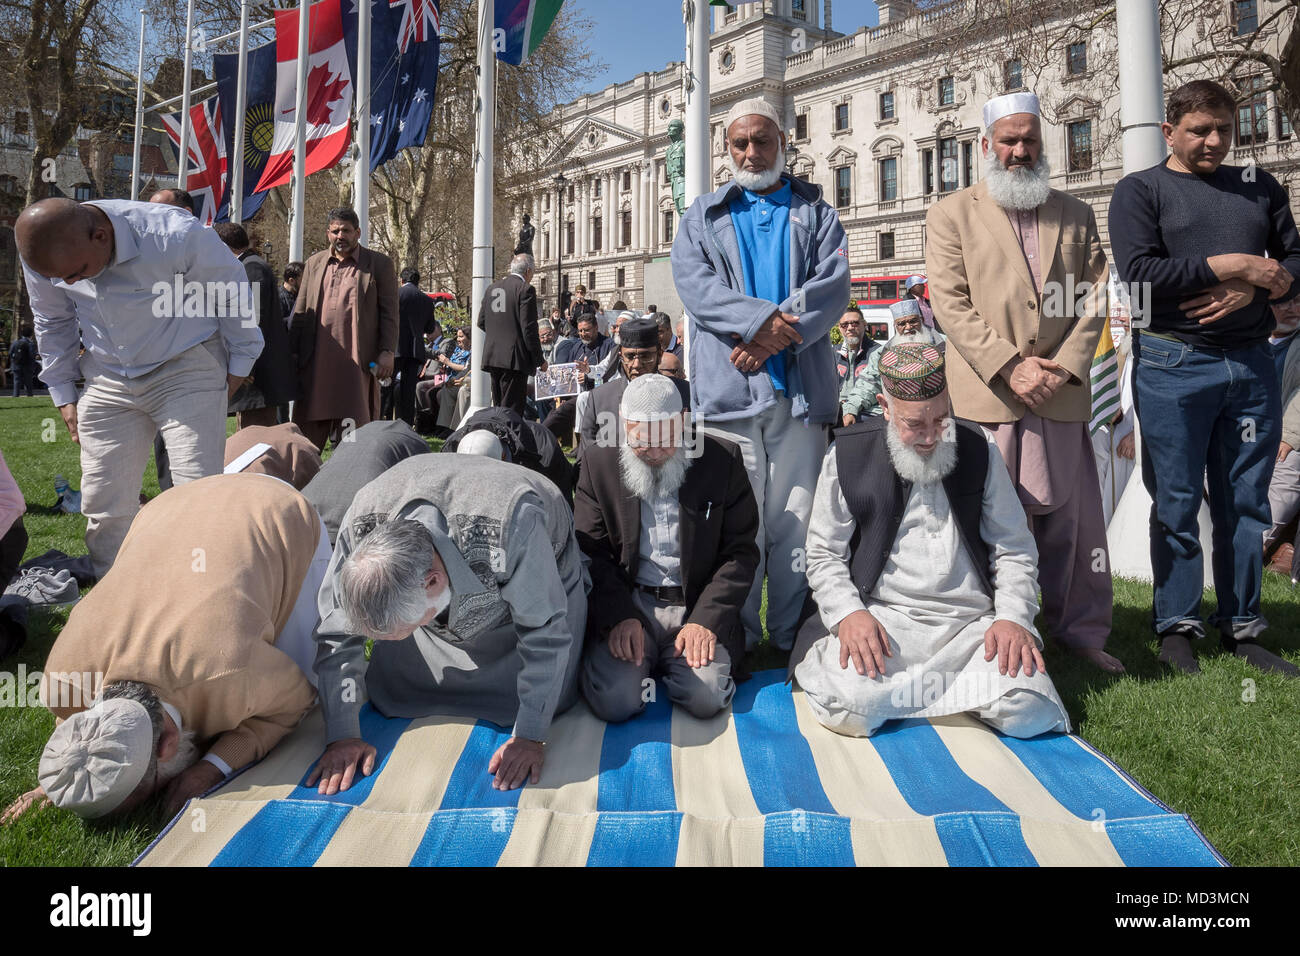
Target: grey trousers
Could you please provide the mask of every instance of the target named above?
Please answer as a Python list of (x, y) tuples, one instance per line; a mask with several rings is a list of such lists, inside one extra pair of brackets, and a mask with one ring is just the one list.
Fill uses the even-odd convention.
[(719, 641), (716, 645), (714, 662), (692, 669), (684, 656), (676, 656), (674, 641), (685, 620), (685, 606), (660, 601), (638, 589), (633, 591), (634, 600), (650, 624), (646, 637), (645, 653), (640, 665), (617, 659), (610, 652), (607, 639), (589, 649), (584, 659), (581, 677), (582, 690), (594, 714), (607, 722), (622, 722), (641, 713), (654, 694), (653, 675), (661, 676), (668, 689), (670, 699), (696, 717), (706, 719), (715, 715), (730, 703), (735, 688), (729, 654)]
[(1293, 450), (1282, 461), (1275, 464), (1268, 492), (1272, 522), (1272, 526), (1264, 533), (1264, 547), (1266, 551), (1279, 543), (1278, 539), (1282, 531), (1300, 511), (1300, 451)]

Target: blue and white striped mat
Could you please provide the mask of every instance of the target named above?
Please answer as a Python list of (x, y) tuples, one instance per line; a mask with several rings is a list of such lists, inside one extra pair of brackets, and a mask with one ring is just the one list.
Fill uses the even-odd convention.
[(1186, 816), (1173, 813), (1103, 756), (1075, 736), (1047, 735), (1027, 742), (1003, 736), (969, 716), (893, 722), (869, 739), (842, 737), (818, 725), (803, 699), (770, 670), (739, 686), (732, 708), (706, 722), (671, 706), (662, 686), (642, 717), (616, 726), (599, 721), (582, 703), (555, 721), (540, 785), (508, 792), (494, 791), (486, 769), (490, 756), (510, 735), (505, 727), (450, 718), (385, 719), (366, 706), (361, 731), (379, 751), (376, 772), (331, 798), (302, 786), (323, 745), (322, 721), (317, 710), (267, 758), (204, 799), (192, 801), (136, 863), (140, 865), (272, 866), (277, 865), (977, 865), (1225, 866), (1225, 862)]

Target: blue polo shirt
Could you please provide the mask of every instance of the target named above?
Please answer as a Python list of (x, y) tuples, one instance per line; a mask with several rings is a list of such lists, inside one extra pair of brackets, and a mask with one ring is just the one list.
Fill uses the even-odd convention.
[[(745, 190), (729, 203), (729, 209), (737, 235), (747, 295), (779, 304), (789, 295), (790, 254), (789, 217), (792, 190), (788, 180), (777, 191), (764, 195)], [(786, 356), (784, 352), (770, 357), (765, 366), (775, 390), (786, 392)]]

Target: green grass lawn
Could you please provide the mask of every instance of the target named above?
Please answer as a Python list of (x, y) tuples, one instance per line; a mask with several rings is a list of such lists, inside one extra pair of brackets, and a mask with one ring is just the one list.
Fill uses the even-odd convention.
[[(1046, 661), (1079, 735), (1107, 754), (1166, 805), (1189, 815), (1224, 856), (1234, 865), (1300, 865), (1300, 749), (1296, 745), (1300, 720), (1300, 683), (1258, 673), (1240, 661), (1203, 646), (1202, 673), (1197, 677), (1172, 676), (1159, 665), (1150, 631), (1151, 588), (1121, 579), (1115, 586), (1114, 630), (1108, 648), (1130, 671), (1120, 679), (1107, 676), (1062, 653), (1049, 641)], [(78, 456), (48, 399), (0, 399), (0, 447), (27, 500), (28, 557), (54, 547), (71, 554), (84, 554), (84, 518), (52, 512), (54, 475), (61, 473), (80, 488)], [(0, 865), (124, 865), (134, 859), (165, 823), (154, 811), (108, 825), (86, 824), (70, 814), (44, 809), (0, 830)], [(38, 758), (54, 722), (43, 708), (0, 707), (0, 808), (35, 785)], [(1272, 625), (1264, 642), (1300, 663), (1300, 606), (1287, 578), (1265, 572), (1264, 612)], [(16, 657), (0, 664), (2, 671), (39, 671), (68, 611), (34, 613), (28, 643)], [(752, 669), (784, 666), (783, 655), (763, 644)], [(158, 492), (152, 461), (143, 480), (147, 494)], [(1207, 594), (1205, 613), (1211, 610), (1214, 596)]]

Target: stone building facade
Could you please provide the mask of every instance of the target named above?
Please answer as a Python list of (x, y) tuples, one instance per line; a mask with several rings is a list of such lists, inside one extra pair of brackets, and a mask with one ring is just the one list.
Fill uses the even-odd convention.
[[(711, 182), (721, 186), (732, 174), (723, 143), (723, 118), (737, 100), (760, 95), (783, 114), (789, 145), (787, 164), (798, 177), (816, 183), (839, 213), (848, 237), (855, 297), (889, 301), (899, 294), (894, 278), (924, 271), (924, 219), (930, 204), (982, 178), (981, 107), (989, 97), (1018, 89), (1033, 89), (1044, 102), (1043, 135), (1054, 186), (1093, 204), (1107, 249), (1106, 213), (1113, 184), (1123, 175), (1118, 132), (1119, 101), (1113, 16), (1092, 31), (1071, 30), (1068, 25), (1096, 3), (1061, 4), (1055, 19), (1012, 42), (995, 30), (971, 29), (971, 0), (918, 12), (908, 0), (878, 0), (880, 25), (844, 33), (831, 29), (831, 0), (766, 0), (711, 9)], [(683, 64), (676, 62), (557, 107), (555, 118), (563, 140), (539, 171), (531, 201), (514, 208), (515, 221), (529, 211), (536, 226), (537, 288), (544, 302), (554, 303), (561, 279), (568, 290), (581, 283), (606, 306), (621, 298), (631, 307), (676, 306), (667, 261), (677, 221), (664, 164), (669, 121), (684, 117)], [(1289, 185), (1300, 166), (1294, 135), (1272, 92), (1261, 92), (1243, 105), (1232, 163), (1256, 163)], [(1188, 44), (1236, 40), (1267, 21), (1279, 0), (1178, 1), (1190, 9)], [(1199, 64), (1166, 76), (1166, 89), (1195, 77), (1213, 75), (1211, 65)], [(1249, 60), (1236, 80), (1239, 90), (1265, 83)], [(1258, 48), (1281, 47), (1276, 36), (1253, 40)], [(1179, 56), (1180, 37), (1165, 37)]]

